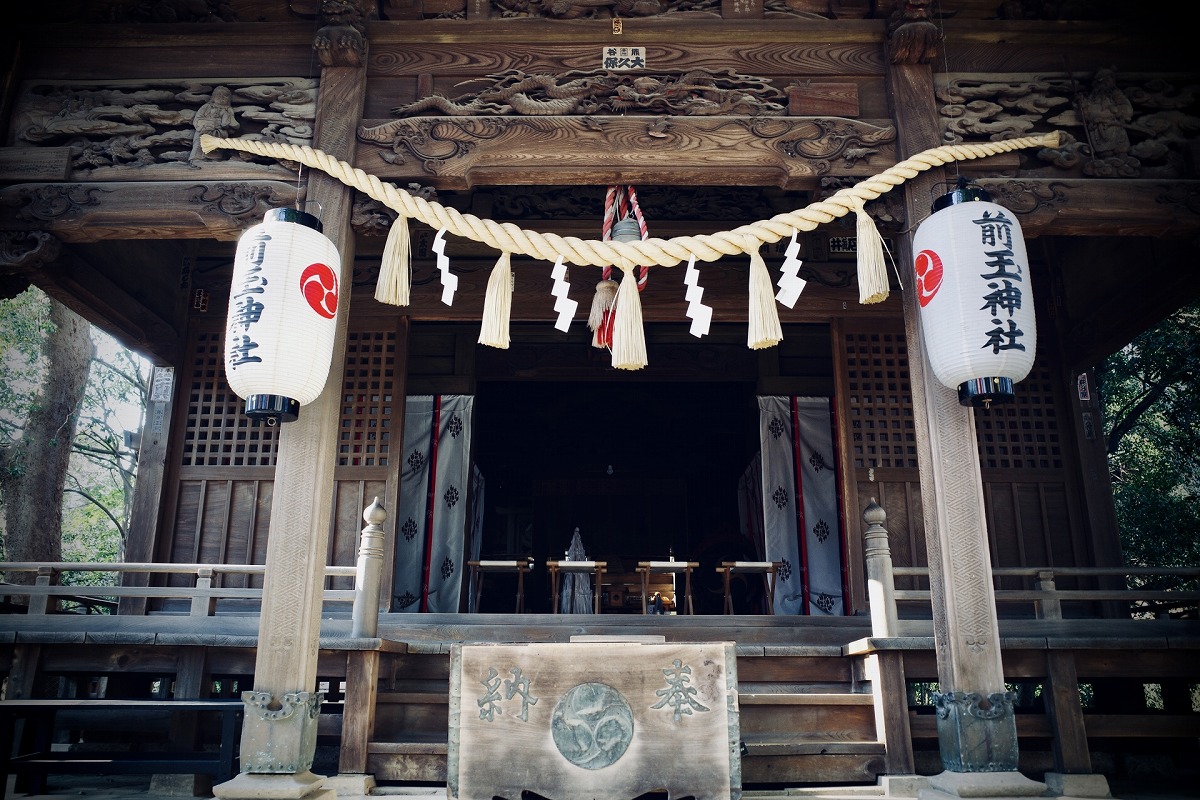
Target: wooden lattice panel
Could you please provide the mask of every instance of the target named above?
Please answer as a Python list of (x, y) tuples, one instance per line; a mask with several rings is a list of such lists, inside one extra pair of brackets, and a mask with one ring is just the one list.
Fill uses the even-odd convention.
[(858, 468), (918, 468), (906, 342), (903, 332), (877, 333), (847, 333), (844, 340), (849, 395), (845, 400), (850, 421), (853, 465)]
[(188, 401), (181, 465), (185, 467), (227, 466), (275, 466), (278, 430), (260, 421), (248, 419), (242, 412), (243, 402), (228, 386), (224, 372), (223, 331), (199, 331), (195, 338), (188, 388)]
[(338, 448), (338, 466), (387, 466), (390, 450), (391, 425), (394, 407), (396, 336), (395, 331), (362, 331), (348, 333)]
[(1048, 370), (1036, 365), (1029, 376), (1015, 385), (1016, 403), (992, 406), (989, 410), (976, 409), (975, 417), (981, 467), (988, 469), (1061, 469), (1064, 465), (1062, 445), (1054, 400), (1052, 379)]

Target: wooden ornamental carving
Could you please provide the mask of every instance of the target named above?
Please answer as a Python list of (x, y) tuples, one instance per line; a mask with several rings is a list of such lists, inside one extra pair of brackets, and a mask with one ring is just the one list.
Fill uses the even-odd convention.
[(14, 205), (18, 207), (15, 217), (23, 221), (54, 222), (61, 218), (78, 215), (86, 208), (99, 206), (103, 195), (111, 191), (82, 184), (30, 184), (16, 187), (15, 194), (5, 193), (5, 205)]
[(731, 70), (714, 71), (694, 70), (677, 77), (606, 71), (571, 71), (560, 75), (530, 74), (515, 69), (485, 77), (494, 82), (491, 88), (452, 99), (433, 95), (391, 110), (398, 117), (410, 117), (432, 111), (448, 116), (506, 115), (628, 114), (782, 116), (786, 111), (787, 94), (773, 87), (770, 80), (736, 73)]
[(908, 64), (931, 63), (938, 57), (943, 36), (931, 19), (931, 0), (903, 0), (896, 3), (888, 20), (888, 55), (891, 62), (897, 64)]
[(290, 168), (275, 161), (244, 156), (203, 155), (197, 146), (201, 135), (252, 137), (265, 141), (311, 145), (318, 81), (304, 78), (275, 78), (255, 80), (174, 80), (104, 85), (83, 82), (29, 83), (22, 88), (13, 113), (14, 148), (0, 148), (0, 180), (28, 180), (13, 166), (34, 156), (28, 148), (65, 153), (69, 163), (68, 175), (56, 177), (79, 180), (180, 180), (184, 169), (201, 170), (229, 178), (260, 178), (291, 173)]
[(13, 297), (25, 290), (30, 282), (28, 274), (56, 261), (61, 250), (61, 242), (52, 235), (44, 231), (0, 231), (0, 300)]
[(710, 184), (795, 186), (831, 174), (866, 177), (895, 161), (895, 130), (890, 124), (837, 117), (790, 117), (788, 92), (774, 87), (770, 80), (733, 72), (694, 70), (678, 76), (579, 70), (551, 76), (513, 70), (489, 76), (492, 87), (454, 98), (431, 95), (393, 110), (402, 119), (364, 122), (357, 135), (367, 146), (359, 149), (357, 165), (381, 178), (432, 182), (441, 188), (463, 188), (482, 183), (537, 184), (575, 180), (581, 171), (602, 172), (607, 181), (679, 185)]
[(322, 0), (319, 13), (319, 29), (314, 40), (314, 48), (322, 66), (338, 66), (361, 67), (366, 61), (367, 47), (362, 0)]
[(936, 80), (945, 140), (957, 143), (985, 138), (995, 141), (1021, 137), (1037, 131), (1059, 129), (1067, 134), (1058, 148), (1048, 148), (1021, 157), (1025, 162), (1022, 176), (1125, 178), (1195, 178), (1191, 144), (1200, 128), (1200, 86), (1174, 85), (1160, 77), (1123, 77), (1111, 69), (1100, 69), (1093, 75), (1064, 73), (1042, 74), (938, 75)]

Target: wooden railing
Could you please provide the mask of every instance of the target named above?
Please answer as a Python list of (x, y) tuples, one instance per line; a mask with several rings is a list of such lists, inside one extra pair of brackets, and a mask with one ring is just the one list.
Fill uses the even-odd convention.
[[(0, 583), (0, 596), (11, 602), (13, 598), (24, 598), (26, 614), (46, 614), (63, 613), (65, 604), (72, 603), (90, 613), (98, 609), (111, 610), (119, 598), (182, 599), (188, 601), (189, 615), (195, 617), (214, 615), (218, 600), (262, 600), (262, 588), (224, 587), (214, 584), (214, 578), (223, 575), (261, 576), (266, 574), (266, 565), (257, 565), (109, 562), (0, 562), (0, 574), (7, 580), (15, 573), (37, 573), (34, 584)], [(386, 513), (376, 498), (363, 514), (366, 525), (362, 530), (357, 566), (325, 566), (324, 578), (354, 578), (354, 589), (323, 589), (323, 603), (350, 603), (354, 636), (374, 636), (377, 630), (378, 598), (383, 558), (383, 529)], [(189, 586), (127, 586), (63, 585), (59, 581), (63, 572), (73, 572), (196, 576)]]
[[(1020, 568), (992, 568), (993, 579), (1018, 578), (1029, 579), (1034, 589), (994, 589), (997, 606), (1024, 606), (1031, 609), (1038, 619), (1063, 619), (1063, 603), (1098, 603), (1119, 601), (1132, 618), (1152, 618), (1187, 614), (1194, 619), (1200, 609), (1200, 591), (1185, 589), (1157, 589), (1136, 585), (1138, 578), (1175, 578), (1180, 585), (1200, 579), (1200, 568), (1078, 567), (1024, 567)], [(1118, 579), (1124, 586), (1087, 589), (1060, 589), (1056, 580), (1064, 578), (1091, 578), (1102, 584), (1103, 579)], [(898, 604), (915, 602), (929, 605), (930, 590), (896, 590), (893, 597)], [(916, 577), (928, 579), (928, 567), (893, 567), (895, 577)]]
[[(0, 583), (0, 594), (10, 599), (20, 597), (28, 598), (27, 614), (63, 613), (65, 603), (73, 603), (93, 609), (97, 607), (110, 607), (118, 598), (131, 597), (188, 600), (190, 616), (211, 616), (218, 600), (242, 599), (261, 600), (262, 588), (222, 587), (213, 583), (217, 575), (265, 575), (265, 565), (233, 565), (150, 563), (55, 562), (42, 564), (27, 562), (0, 562), (0, 573), (7, 578), (14, 573), (36, 573), (35, 584)], [(193, 575), (195, 580), (185, 586), (120, 586), (70, 585), (58, 583), (63, 572), (71, 572), (168, 575)], [(355, 590), (326, 589), (323, 596), (326, 602), (354, 602)], [(345, 566), (326, 566), (325, 577), (355, 577), (357, 568)]]
[[(1040, 619), (1064, 619), (1064, 604), (1082, 605), (1090, 609), (1101, 603), (1120, 603), (1119, 612), (1136, 619), (1149, 619), (1167, 616), (1185, 616), (1196, 619), (1200, 612), (1200, 592), (1189, 588), (1160, 589), (1138, 584), (1172, 582), (1178, 586), (1195, 585), (1200, 575), (1200, 568), (1108, 567), (1046, 567), (996, 567), (991, 570), (994, 584), (1005, 579), (1024, 579), (1034, 587), (1017, 589), (995, 588), (994, 593), (998, 611), (1004, 608), (1019, 614), (1023, 610)], [(894, 636), (900, 606), (928, 613), (931, 600), (930, 589), (900, 589), (895, 587), (895, 578), (916, 578), (928, 585), (929, 567), (900, 567), (892, 565), (884, 510), (873, 500), (862, 515), (866, 524), (864, 551), (874, 632), (876, 636)], [(1056, 586), (1059, 579), (1089, 579), (1104, 588), (1063, 589)]]

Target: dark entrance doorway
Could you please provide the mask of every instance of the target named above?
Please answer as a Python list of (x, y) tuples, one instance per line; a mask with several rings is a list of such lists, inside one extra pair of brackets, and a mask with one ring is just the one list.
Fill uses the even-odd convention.
[[(543, 581), (547, 559), (561, 559), (577, 526), (589, 558), (607, 560), (614, 587), (606, 612), (640, 609), (640, 594), (634, 602), (622, 595), (622, 576), (633, 576), (637, 561), (676, 559), (704, 562), (697, 574), (696, 600), (702, 613), (720, 613), (720, 596), (710, 602), (708, 574), (720, 558), (746, 557), (739, 532), (738, 481), (758, 449), (754, 382), (659, 382), (610, 380), (604, 381), (479, 381), (476, 391), (474, 457), (485, 478), (485, 514), (481, 550), (482, 558), (534, 558), (537, 565), (527, 591), (526, 609), (536, 612), (549, 610), (548, 588)], [(489, 585), (481, 604), (481, 611), (507, 611), (512, 609), (512, 593)]]

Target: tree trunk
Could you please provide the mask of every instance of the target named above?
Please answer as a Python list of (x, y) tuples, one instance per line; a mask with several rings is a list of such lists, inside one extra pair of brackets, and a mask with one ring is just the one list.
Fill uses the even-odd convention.
[[(53, 326), (42, 347), (47, 367), (43, 383), (19, 438), (0, 453), (0, 497), (5, 509), (4, 558), (11, 561), (51, 562), (61, 560), (62, 497), (74, 435), (94, 352), (89, 323), (55, 300), (51, 299), (50, 319)], [(5, 577), (14, 582), (32, 582), (32, 573), (15, 573)]]

